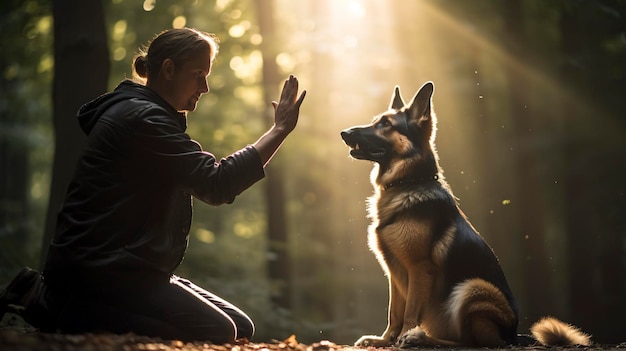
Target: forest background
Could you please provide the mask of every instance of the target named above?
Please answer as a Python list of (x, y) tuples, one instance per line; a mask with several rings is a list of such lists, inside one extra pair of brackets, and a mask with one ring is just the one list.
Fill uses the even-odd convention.
[(426, 80), (435, 82), (434, 106), (439, 118), (437, 145), (445, 175), (467, 216), (496, 251), (520, 304), (520, 332), (542, 315), (555, 315), (594, 335), (596, 342), (609, 343), (626, 340), (626, 204), (624, 178), (626, 156), (626, 0), (472, 0), (344, 0), (206, 0), (110, 0), (98, 1), (2, 0), (0, 12), (0, 288), (24, 265), (40, 267), (60, 203), (84, 140), (74, 119), (77, 107), (130, 77), (132, 56), (157, 33), (170, 27), (195, 27), (218, 35), (222, 46), (209, 79), (211, 90), (189, 116), (189, 135), (220, 158), (252, 142), (269, 126), (271, 114), (270, 101), (278, 98), (281, 81), (293, 72), (307, 91), (299, 125), (268, 168), (266, 178), (228, 205), (213, 208), (196, 200), (188, 253), (177, 272), (242, 307), (257, 323), (256, 341), (282, 340), (294, 333), (302, 343), (325, 339), (349, 345), (363, 333), (381, 333), (386, 325), (387, 281), (366, 244), (366, 199), (372, 192), (368, 177), (372, 165), (350, 159), (338, 133), (344, 128), (365, 123), (388, 106), (393, 87), (399, 85), (407, 101)]

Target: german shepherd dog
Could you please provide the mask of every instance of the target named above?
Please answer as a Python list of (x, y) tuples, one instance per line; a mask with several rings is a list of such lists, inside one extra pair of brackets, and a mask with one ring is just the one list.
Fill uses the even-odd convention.
[(404, 103), (398, 86), (394, 90), (389, 109), (376, 117), (370, 124), (341, 131), (342, 140), (351, 148), (350, 155), (355, 159), (372, 161), (375, 165), (370, 178), (375, 191), (369, 199), (369, 215), (372, 220), (369, 230), (368, 243), (388, 278), (390, 291), (388, 325), (382, 336), (362, 336), (354, 345), (380, 347), (393, 345), (404, 347), (427, 345), (494, 347), (539, 341), (543, 345), (590, 344), (590, 337), (576, 328), (551, 317), (545, 317), (530, 328), (533, 337), (517, 335), (518, 309), (513, 295), (497, 258), (492, 250), (470, 223), (460, 208), (442, 174), (435, 148), (436, 118), (431, 102), (434, 89), (433, 82), (426, 82), (408, 105)]

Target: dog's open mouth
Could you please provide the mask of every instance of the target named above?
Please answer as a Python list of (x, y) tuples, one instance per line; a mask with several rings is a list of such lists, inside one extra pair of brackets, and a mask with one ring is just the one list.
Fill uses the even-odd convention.
[(350, 154), (353, 158), (358, 159), (374, 161), (378, 161), (382, 159), (386, 154), (386, 149), (382, 147), (377, 147), (368, 143), (363, 143), (367, 140), (361, 136), (353, 129), (342, 131), (341, 136), (347, 146), (351, 147)]
[(378, 160), (382, 158), (385, 154), (385, 149), (381, 148), (374, 148), (362, 147), (358, 142), (353, 145), (348, 144), (349, 147), (351, 147), (350, 154), (353, 158), (359, 159), (372, 160)]

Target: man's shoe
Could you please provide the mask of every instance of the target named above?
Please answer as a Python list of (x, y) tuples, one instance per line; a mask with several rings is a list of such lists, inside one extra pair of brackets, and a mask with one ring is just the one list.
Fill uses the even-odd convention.
[(0, 319), (6, 312), (11, 311), (21, 314), (36, 297), (37, 296), (32, 296), (38, 293), (37, 286), (42, 283), (42, 278), (39, 272), (28, 267), (24, 267), (0, 294)]
[(50, 302), (55, 300), (51, 298), (44, 281), (43, 276), (39, 272), (28, 267), (24, 267), (0, 294), (0, 321), (7, 312), (12, 312), (18, 315), (30, 325), (42, 331), (54, 331), (56, 328), (56, 315), (50, 308)]

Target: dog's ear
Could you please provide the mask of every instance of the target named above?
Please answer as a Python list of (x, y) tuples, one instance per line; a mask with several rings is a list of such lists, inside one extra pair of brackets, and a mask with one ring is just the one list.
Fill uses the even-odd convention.
[(405, 104), (401, 96), (399, 86), (395, 86), (394, 93), (391, 100), (389, 109), (399, 110), (405, 106)]
[(431, 99), (434, 90), (434, 86), (432, 82), (427, 82), (422, 86), (418, 92), (414, 97), (409, 107), (408, 108), (410, 119), (420, 122), (423, 120), (431, 119)]

